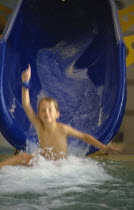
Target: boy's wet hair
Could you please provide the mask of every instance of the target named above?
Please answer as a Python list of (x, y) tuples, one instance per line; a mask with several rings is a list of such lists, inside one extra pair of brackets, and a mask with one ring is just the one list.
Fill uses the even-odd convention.
[(48, 97), (44, 97), (40, 99), (38, 105), (38, 111), (39, 113), (40, 104), (43, 102), (41, 101), (53, 102), (55, 107), (56, 111), (59, 111), (59, 107), (58, 103), (54, 98)]

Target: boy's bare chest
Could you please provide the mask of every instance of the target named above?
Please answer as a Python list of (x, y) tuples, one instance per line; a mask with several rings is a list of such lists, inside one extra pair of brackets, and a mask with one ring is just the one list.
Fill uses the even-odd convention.
[(67, 148), (67, 141), (66, 136), (62, 131), (56, 130), (58, 131), (46, 132), (44, 131), (40, 132), (40, 134), (38, 138), (39, 138), (41, 148), (49, 147), (53, 147), (61, 149), (65, 149), (66, 146)]

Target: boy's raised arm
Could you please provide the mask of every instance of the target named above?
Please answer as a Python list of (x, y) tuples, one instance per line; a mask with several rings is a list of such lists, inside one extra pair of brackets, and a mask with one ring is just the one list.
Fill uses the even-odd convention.
[(22, 104), (26, 114), (29, 119), (36, 129), (37, 125), (38, 127), (39, 121), (39, 120), (36, 115), (30, 103), (29, 87), (29, 83), (31, 78), (31, 69), (30, 64), (27, 69), (24, 71), (23, 72), (21, 77), (22, 79)]

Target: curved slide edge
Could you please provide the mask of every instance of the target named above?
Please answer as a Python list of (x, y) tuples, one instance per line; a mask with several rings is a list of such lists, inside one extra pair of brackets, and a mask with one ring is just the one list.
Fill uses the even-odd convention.
[[(105, 100), (102, 104), (101, 109), (99, 106), (99, 117), (106, 109), (107, 116), (100, 126), (93, 131), (93, 135), (97, 138), (102, 142), (106, 144), (112, 139), (117, 132), (120, 126), (123, 116), (125, 108), (126, 100), (126, 75), (125, 52), (125, 47), (121, 32), (117, 14), (117, 10), (112, 0), (110, 0), (109, 3), (111, 6), (112, 15), (116, 39), (115, 51), (117, 55), (116, 59), (117, 61), (115, 66), (117, 71), (115, 81), (116, 79), (116, 88), (114, 94), (114, 101), (111, 109), (108, 112), (106, 97), (108, 94), (104, 95)], [(6, 72), (6, 64), (7, 66), (6, 53), (9, 47), (8, 42), (12, 37), (13, 31), (15, 28), (16, 24), (20, 31), (18, 24), (19, 22), (19, 25), (22, 20), (22, 13), (21, 15), (23, 5), (22, 5), (24, 1), (20, 0), (16, 6), (5, 29), (2, 37), (0, 41), (0, 55), (1, 53), (0, 62), (0, 108), (1, 106), (0, 115), (0, 129), (2, 133), (9, 143), (18, 149), (25, 149), (26, 145), (26, 139), (29, 138), (24, 131), (23, 126), (18, 125), (18, 122), (14, 119), (9, 111), (7, 103), (7, 97), (12, 100), (13, 100), (11, 96), (7, 93), (5, 81), (5, 77), (8, 77), (8, 74)], [(22, 67), (18, 60), (13, 66), (15, 69), (22, 68)], [(97, 149), (91, 146), (89, 150), (88, 155), (95, 152)], [(23, 116), (23, 111), (19, 109), (19, 116)], [(105, 91), (106, 93), (110, 92), (109, 87), (105, 86), (106, 90), (108, 87), (108, 91)], [(20, 103), (20, 97), (17, 98), (18, 103)], [(15, 33), (16, 39), (18, 39), (16, 31)], [(10, 53), (12, 53), (12, 49), (11, 51)], [(96, 86), (98, 87), (98, 83)], [(16, 75), (16, 69), (15, 72)], [(19, 74), (20, 77), (20, 71)], [(19, 86), (20, 89), (20, 83)], [(103, 94), (102, 97), (103, 99)]]

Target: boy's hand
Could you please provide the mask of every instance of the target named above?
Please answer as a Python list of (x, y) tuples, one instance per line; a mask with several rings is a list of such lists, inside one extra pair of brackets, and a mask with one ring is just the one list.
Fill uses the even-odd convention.
[(27, 84), (30, 80), (31, 76), (31, 68), (29, 64), (28, 67), (25, 71), (23, 71), (21, 76), (22, 80), (22, 82), (27, 82)]
[(106, 148), (106, 152), (110, 153), (111, 154), (117, 154), (121, 153), (121, 149), (118, 148), (110, 145), (107, 145)]

